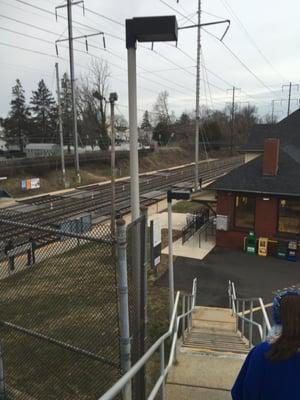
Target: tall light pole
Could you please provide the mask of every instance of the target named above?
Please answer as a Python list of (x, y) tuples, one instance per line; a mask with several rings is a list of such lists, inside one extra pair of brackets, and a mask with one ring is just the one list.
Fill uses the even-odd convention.
[(140, 215), (139, 188), (138, 143), (137, 114), (137, 88), (136, 65), (136, 48), (137, 42), (148, 42), (177, 41), (178, 36), (176, 16), (159, 16), (157, 17), (148, 17), (134, 18), (126, 20), (126, 42), (128, 65), (128, 95), (129, 117), (130, 145), (130, 175), (131, 205), (131, 215), (132, 221), (136, 220)]
[(61, 99), (60, 90), (59, 70), (58, 63), (55, 63), (56, 72), (57, 88), (57, 96), (58, 108), (59, 128), (60, 148), (61, 159), (61, 163), (62, 175), (64, 187), (66, 187), (66, 176), (64, 154), (63, 132), (62, 115)]
[(115, 203), (116, 199), (115, 182), (115, 130), (114, 107), (115, 103), (118, 99), (118, 97), (117, 93), (113, 92), (114, 93), (110, 93), (109, 100), (111, 112), (110, 123), (111, 121), (111, 176), (112, 194), (111, 217), (111, 232), (113, 237), (115, 237), (115, 228), (116, 208)]
[[(177, 41), (178, 34), (177, 27), (177, 21), (175, 16), (167, 16), (149, 17), (134, 18), (126, 20), (126, 43), (128, 63), (128, 95), (129, 117), (130, 145), (130, 193), (131, 215), (132, 221), (136, 221), (140, 215), (139, 182), (138, 147), (137, 108), (137, 88), (136, 65), (136, 50), (137, 42)], [(140, 337), (136, 338), (137, 350), (137, 360), (143, 356), (144, 345), (140, 342), (144, 341), (143, 333), (140, 327), (140, 321), (145, 321), (145, 315), (144, 315), (146, 304), (143, 310), (143, 306), (142, 296), (144, 296), (140, 288), (143, 287), (141, 280), (141, 235), (139, 235), (140, 226), (138, 223), (133, 239), (135, 246), (132, 256), (133, 277), (136, 288), (136, 299), (137, 311), (136, 325), (133, 329), (137, 330)], [(144, 400), (146, 395), (146, 388), (145, 375), (142, 369), (137, 375), (135, 386), (135, 393), (136, 399)]]

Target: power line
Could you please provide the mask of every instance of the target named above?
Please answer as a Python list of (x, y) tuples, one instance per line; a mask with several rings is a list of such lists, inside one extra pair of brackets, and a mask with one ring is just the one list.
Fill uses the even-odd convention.
[[(227, 44), (222, 41), (216, 36), (208, 31), (204, 28), (202, 28), (206, 33), (213, 37), (217, 40), (222, 43), (222, 44), (231, 54), (251, 75), (255, 77), (255, 79), (269, 91), (277, 96), (277, 94), (271, 89), (243, 62), (231, 49)], [(160, 2), (161, 2), (171, 9), (178, 13), (182, 16), (184, 16), (184, 14), (180, 13), (177, 9), (171, 6), (166, 2), (164, 0), (160, 0)], [(195, 21), (191, 19), (189, 20), (193, 23), (195, 23)]]
[(241, 20), (230, 5), (226, 0), (220, 0), (223, 4), (224, 6), (231, 14), (237, 21), (239, 25), (246, 35), (251, 43), (265, 61), (273, 70), (275, 72), (282, 78), (280, 79), (286, 80), (283, 76), (274, 66), (268, 59), (258, 46), (257, 44), (250, 34)]
[(227, 44), (222, 41), (219, 40), (219, 38), (210, 32), (203, 28), (202, 28), (207, 34), (211, 36), (215, 39), (219, 41), (242, 66), (253, 76), (256, 80), (270, 92), (274, 94), (273, 95), (277, 96), (276, 92), (275, 92), (258, 77), (240, 58), (240, 57), (235, 54)]
[[(5, 28), (0, 27), (1, 29), (17, 34), (21, 36), (26, 37), (40, 41), (49, 44), (53, 45), (53, 42), (31, 35)], [(0, 16), (9, 19), (22, 24), (27, 25), (31, 27), (51, 34), (56, 35), (56, 33), (48, 30), (43, 29), (31, 24), (26, 23), (22, 21), (1, 15)], [(109, 64), (114, 67), (123, 71), (126, 72), (126, 69), (108, 60), (101, 57), (103, 59)], [(139, 74), (140, 78), (160, 86), (161, 88), (162, 82), (157, 82), (149, 78), (144, 77)], [(164, 84), (166, 88), (167, 88), (173, 91), (176, 91), (181, 94), (186, 94), (186, 92), (180, 91), (173, 87), (168, 86)], [(110, 54), (124, 61), (124, 59), (113, 52), (109, 50), (105, 50)], [(152, 74), (157, 75), (156, 73), (146, 69), (142, 67), (139, 67), (148, 73)], [(162, 80), (173, 84), (175, 83), (165, 78), (160, 77), (158, 78)], [(84, 54), (86, 54), (86, 52), (75, 48), (74, 47), (74, 51)], [(104, 50), (93, 45), (89, 45), (89, 47), (94, 48), (98, 50), (104, 51)], [(93, 57), (98, 58), (95, 54), (88, 52), (87, 54)], [(183, 85), (177, 84), (177, 85), (184, 89), (187, 89)], [(67, 49), (66, 45), (61, 47)], [(78, 42), (81, 43), (83, 42)]]

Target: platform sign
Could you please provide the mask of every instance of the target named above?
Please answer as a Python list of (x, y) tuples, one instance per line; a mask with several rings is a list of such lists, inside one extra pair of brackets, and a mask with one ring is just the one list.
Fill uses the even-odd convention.
[(157, 265), (160, 263), (161, 259), (161, 227), (159, 218), (155, 218), (155, 219), (150, 221), (150, 244), (151, 264), (152, 268), (156, 269)]
[(261, 256), (267, 256), (268, 252), (268, 238), (262, 237), (260, 237), (258, 243), (258, 255)]
[(39, 189), (40, 187), (40, 178), (33, 178), (29, 179), (23, 180), (21, 182), (21, 189), (24, 190)]
[(216, 220), (216, 229), (220, 231), (228, 231), (229, 229), (229, 217), (226, 215), (217, 215)]
[(40, 187), (40, 178), (33, 178), (29, 181), (31, 181), (31, 189), (39, 189)]

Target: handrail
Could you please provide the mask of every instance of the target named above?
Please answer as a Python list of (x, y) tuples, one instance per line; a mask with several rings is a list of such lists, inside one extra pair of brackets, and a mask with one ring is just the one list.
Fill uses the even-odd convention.
[[(234, 282), (229, 281), (228, 290), (229, 302), (229, 306), (232, 310), (232, 314), (236, 319), (236, 331), (239, 327), (239, 321), (241, 321), (241, 335), (246, 338), (245, 333), (245, 322), (249, 324), (249, 338), (247, 338), (249, 343), (249, 347), (252, 347), (253, 331), (253, 327), (257, 328), (262, 341), (266, 339), (267, 331), (270, 331), (271, 325), (266, 310), (263, 300), (259, 297), (257, 298), (253, 297), (249, 298), (245, 298), (237, 297)], [(258, 302), (260, 307), (258, 308), (262, 311), (263, 323), (261, 324), (253, 320), (253, 308), (254, 302)], [(245, 317), (245, 307), (246, 303), (250, 303), (250, 310), (247, 311), (247, 314), (251, 314), (249, 318)], [(240, 305), (242, 305), (242, 311), (240, 311)]]
[[(99, 400), (111, 400), (123, 390), (127, 384), (131, 382), (134, 377), (156, 351), (160, 348), (161, 373), (148, 397), (148, 400), (154, 400), (160, 389), (162, 392), (162, 399), (164, 399), (164, 391), (165, 379), (176, 358), (176, 347), (180, 320), (188, 316), (190, 318), (196, 302), (197, 285), (197, 281), (196, 277), (193, 281), (192, 294), (186, 296), (190, 298), (190, 307), (179, 316), (177, 316), (179, 304), (180, 292), (177, 292), (168, 331), (158, 339), (136, 363), (103, 395), (101, 396)], [(167, 366), (164, 365), (164, 342), (172, 336), (172, 341), (169, 359)], [(130, 400), (130, 398), (125, 399)]]

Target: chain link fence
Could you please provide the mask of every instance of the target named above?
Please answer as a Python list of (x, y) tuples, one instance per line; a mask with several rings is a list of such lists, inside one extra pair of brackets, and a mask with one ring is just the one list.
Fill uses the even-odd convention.
[(97, 399), (121, 376), (120, 356), (117, 279), (115, 252), (115, 242), (107, 225), (92, 225), (89, 217), (85, 216), (72, 221), (63, 221), (55, 226), (34, 224), (34, 212), (24, 214), (2, 209), (0, 213), (0, 333), (2, 352), (2, 360), (0, 360), (0, 396), (1, 400), (1, 361), (3, 365), (5, 391), (2, 395), (3, 399), (37, 400), (42, 399)]

